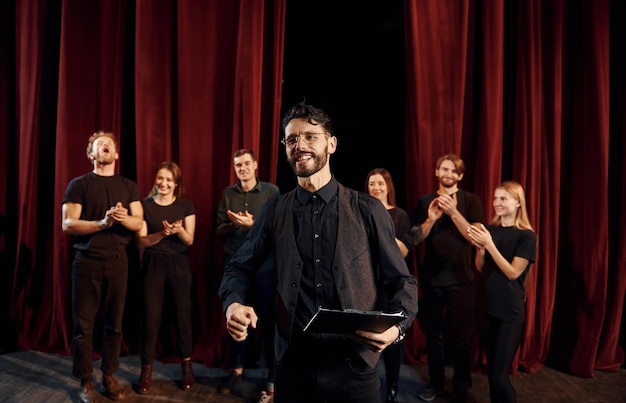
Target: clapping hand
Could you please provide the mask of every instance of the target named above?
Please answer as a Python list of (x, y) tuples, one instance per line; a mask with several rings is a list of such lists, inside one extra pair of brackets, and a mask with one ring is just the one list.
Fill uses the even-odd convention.
[(467, 228), (467, 232), (472, 241), (473, 245), (481, 249), (493, 242), (491, 234), (482, 223), (474, 223)]
[(172, 223), (170, 223), (166, 220), (162, 220), (163, 228), (162, 233), (166, 236), (176, 234), (181, 231), (182, 227), (182, 220), (178, 220)]
[(227, 210), (227, 214), (229, 219), (235, 227), (240, 228), (251, 228), (254, 223), (253, 215), (247, 211), (239, 212), (234, 212), (230, 210)]
[(446, 214), (450, 216), (456, 211), (457, 207), (457, 200), (456, 193), (450, 195), (444, 194), (440, 195), (435, 199), (440, 209)]
[(121, 202), (117, 202), (115, 206), (113, 206), (108, 210), (106, 211), (104, 221), (106, 227), (110, 227), (115, 223), (122, 223), (128, 216), (128, 209), (124, 207)]
[(433, 223), (437, 221), (438, 219), (442, 217), (443, 213), (443, 211), (440, 207), (438, 198), (434, 198), (431, 202), (428, 207), (428, 217)]

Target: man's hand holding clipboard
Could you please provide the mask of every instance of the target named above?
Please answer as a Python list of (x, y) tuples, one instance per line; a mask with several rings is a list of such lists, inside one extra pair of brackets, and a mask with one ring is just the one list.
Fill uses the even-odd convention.
[(403, 313), (385, 313), (378, 311), (366, 311), (350, 309), (344, 310), (335, 310), (320, 308), (305, 327), (304, 332), (345, 334), (350, 339), (363, 345), (372, 351), (376, 352), (380, 352), (385, 349), (388, 345), (400, 340), (403, 336), (399, 323), (407, 318)]

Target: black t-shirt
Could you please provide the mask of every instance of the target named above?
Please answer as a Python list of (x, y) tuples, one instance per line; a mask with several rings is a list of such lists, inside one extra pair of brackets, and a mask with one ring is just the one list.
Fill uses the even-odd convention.
[[(157, 204), (151, 196), (142, 201), (144, 212), (144, 219), (147, 225), (147, 234), (157, 233), (163, 229), (162, 221), (166, 220), (170, 223), (180, 220), (184, 221), (185, 217), (196, 214), (195, 208), (192, 202), (185, 198), (176, 199), (172, 204), (165, 206)], [(184, 244), (176, 234), (174, 234), (164, 238), (159, 242), (151, 247), (145, 248), (144, 253), (156, 255), (171, 254), (186, 254), (188, 251), (188, 246)]]
[[(473, 249), (471, 245), (458, 230), (451, 218), (445, 214), (434, 224), (428, 236), (425, 240), (425, 252), (423, 268), (431, 285), (436, 286), (446, 286), (473, 281), (473, 261), (472, 257)], [(482, 203), (477, 195), (461, 190), (456, 193), (457, 199), (457, 209), (470, 224), (483, 221)], [(428, 207), (432, 200), (437, 197), (437, 193), (432, 193), (420, 198), (414, 216), (418, 218), (413, 220), (412, 224), (422, 224), (428, 218)]]
[(529, 230), (521, 230), (515, 227), (506, 227), (490, 225), (486, 226), (491, 234), (495, 245), (505, 259), (510, 262), (516, 256), (528, 259), (529, 263), (524, 272), (516, 280), (509, 280), (497, 266), (489, 253), (485, 253), (485, 262), (483, 270), (484, 302), (483, 309), (487, 313), (510, 322), (523, 322), (525, 318), (525, 308), (524, 304), (525, 296), (524, 283), (531, 264), (535, 261), (536, 247), (536, 234)]
[(391, 216), (394, 223), (394, 227), (396, 232), (396, 236), (399, 240), (403, 242), (410, 252), (412, 248), (412, 236), (410, 232), (410, 227), (408, 213), (403, 209), (398, 207), (394, 207), (391, 209), (387, 210)]
[[(90, 221), (104, 219), (106, 211), (120, 202), (126, 208), (130, 210), (130, 203), (142, 200), (135, 181), (117, 175), (109, 176), (101, 176), (91, 172), (82, 176), (73, 179), (68, 185), (62, 203), (76, 203), (82, 205), (80, 219)], [(109, 228), (90, 234), (75, 236), (74, 248), (92, 256), (114, 257), (132, 240), (133, 232), (118, 224), (115, 224)]]

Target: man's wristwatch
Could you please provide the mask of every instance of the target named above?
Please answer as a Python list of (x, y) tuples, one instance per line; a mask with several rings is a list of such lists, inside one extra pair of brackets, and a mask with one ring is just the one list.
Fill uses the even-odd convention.
[(394, 325), (397, 327), (399, 332), (398, 336), (392, 343), (392, 344), (396, 344), (402, 341), (405, 337), (405, 333), (402, 326), (398, 324)]

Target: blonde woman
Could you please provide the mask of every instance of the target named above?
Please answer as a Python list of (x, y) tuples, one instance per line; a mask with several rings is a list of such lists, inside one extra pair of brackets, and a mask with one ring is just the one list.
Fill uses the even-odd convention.
[(475, 224), (469, 226), (467, 232), (477, 249), (475, 264), (478, 270), (483, 273), (484, 300), (481, 304), (484, 320), (481, 327), (481, 335), (487, 358), (487, 371), (492, 402), (516, 402), (515, 391), (509, 380), (510, 368), (523, 334), (525, 315), (525, 301), (526, 295), (525, 284), (531, 265), (535, 260), (537, 237), (529, 221), (523, 188), (518, 182), (508, 181), (498, 186), (494, 191), (493, 205), (495, 217), (491, 225)]

